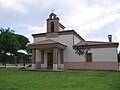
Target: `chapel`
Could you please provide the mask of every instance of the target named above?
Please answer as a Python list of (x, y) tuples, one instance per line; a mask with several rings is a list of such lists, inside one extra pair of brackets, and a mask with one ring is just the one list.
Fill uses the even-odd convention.
[(42, 33), (32, 34), (34, 40), (33, 43), (28, 44), (28, 46), (31, 50), (32, 48), (32, 65), (31, 69), (50, 69), (54, 70), (63, 69), (76, 69), (99, 70), (118, 70), (117, 50), (119, 44), (116, 42), (112, 42), (112, 35), (108, 35), (108, 41), (104, 42), (98, 41), (87, 41), (82, 37), (74, 30), (65, 30), (65, 26), (58, 21), (60, 20), (59, 18), (56, 14), (52, 12), (46, 20), (47, 23), (45, 33)]

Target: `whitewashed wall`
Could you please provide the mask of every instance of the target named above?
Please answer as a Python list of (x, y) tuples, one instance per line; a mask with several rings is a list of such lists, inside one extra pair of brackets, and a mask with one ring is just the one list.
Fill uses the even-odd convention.
[(74, 44), (76, 44), (81, 41), (81, 40), (74, 35)]
[(34, 38), (34, 42), (43, 41), (41, 40), (46, 40), (46, 37), (36, 37), (38, 38)]
[(41, 60), (41, 51), (40, 50), (36, 50), (36, 62), (40, 62)]
[(96, 49), (91, 49), (92, 55), (92, 57), (93, 61), (102, 62), (117, 62), (117, 49), (115, 48), (98, 48)]
[(48, 53), (44, 52), (44, 62), (43, 67), (46, 68), (47, 68), (47, 54)]
[[(67, 47), (64, 51), (64, 62), (76, 62), (85, 61), (85, 60), (84, 56), (80, 56), (75, 54), (75, 50), (73, 48), (73, 34), (69, 34), (67, 35), (59, 35), (59, 37), (55, 38), (57, 37), (53, 38), (48, 38), (44, 37), (36, 38), (33, 40), (36, 42), (45, 40), (50, 39), (58, 42), (58, 41), (63, 44), (67, 46)], [(92, 59), (93, 61), (102, 62), (110, 62), (108, 61), (113, 62), (117, 62), (117, 49), (115, 48), (97, 48), (95, 49), (91, 49), (90, 52), (92, 52)], [(36, 60), (40, 60), (40, 53), (37, 49), (36, 54), (37, 52)], [(74, 37), (74, 42), (75, 44), (79, 42), (80, 41), (75, 35)], [(45, 67), (47, 63), (47, 52), (49, 51), (46, 51), (45, 54), (45, 64), (46, 62)], [(59, 57), (58, 64), (60, 64), (60, 56), (57, 57)]]
[(82, 56), (77, 55), (75, 54), (75, 50), (73, 48), (73, 34), (68, 34), (70, 35), (60, 35), (59, 37), (59, 41), (64, 44), (68, 46), (67, 47), (64, 51), (64, 62), (77, 62), (84, 61), (84, 57)]

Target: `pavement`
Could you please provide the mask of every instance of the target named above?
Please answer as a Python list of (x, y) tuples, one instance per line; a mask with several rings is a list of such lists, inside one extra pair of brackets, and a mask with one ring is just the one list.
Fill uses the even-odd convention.
[[(6, 64), (6, 69), (7, 68), (17, 68), (24, 67), (21, 63), (21, 66), (19, 63), (16, 67), (15, 64)], [(3, 67), (5, 67), (5, 66), (0, 64), (1, 69)], [(27, 66), (29, 65), (25, 65), (25, 68)]]

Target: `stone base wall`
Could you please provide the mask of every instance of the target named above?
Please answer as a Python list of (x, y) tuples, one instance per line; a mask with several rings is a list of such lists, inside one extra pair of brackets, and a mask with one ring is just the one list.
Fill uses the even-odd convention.
[(41, 62), (36, 62), (36, 69), (41, 69)]
[(64, 68), (67, 69), (82, 69), (95, 70), (118, 70), (118, 63), (116, 62), (85, 62), (87, 63), (83, 62), (64, 62)]

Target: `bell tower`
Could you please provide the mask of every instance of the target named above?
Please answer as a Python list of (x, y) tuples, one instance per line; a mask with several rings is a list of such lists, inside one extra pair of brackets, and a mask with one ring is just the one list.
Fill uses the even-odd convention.
[(47, 20), (47, 33), (54, 33), (59, 31), (59, 19), (55, 13), (54, 15), (53, 11), (49, 16), (49, 18)]

